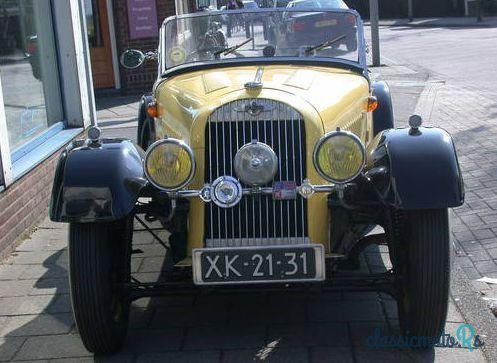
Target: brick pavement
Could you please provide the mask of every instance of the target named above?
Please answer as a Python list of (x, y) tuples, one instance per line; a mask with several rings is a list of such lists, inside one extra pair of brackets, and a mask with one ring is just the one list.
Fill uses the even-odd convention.
[[(212, 293), (208, 292), (160, 298), (141, 299), (133, 303), (129, 336), (124, 349), (110, 361), (246, 362), (256, 360), (299, 362), (320, 362), (327, 361), (354, 362), (379, 361), (406, 362), (423, 360), (482, 362), (484, 358), (479, 350), (472, 352), (464, 348), (437, 348), (430, 352), (418, 353), (396, 349), (372, 349), (367, 346), (367, 339), (377, 327), (385, 334), (399, 334), (395, 301), (385, 295), (374, 293), (338, 293), (315, 290), (304, 292), (278, 292)], [(67, 278), (66, 226), (45, 221), (34, 234), (19, 247), (14, 255), (0, 266), (0, 361), (55, 361), (62, 358), (76, 361), (93, 359), (80, 342), (71, 312)], [(134, 276), (144, 281), (155, 279), (163, 268), (163, 249), (145, 232), (137, 232), (136, 245), (144, 254), (134, 255), (132, 264)], [(362, 259), (362, 270), (380, 272), (390, 265), (385, 248), (371, 247)], [(457, 328), (464, 320), (452, 301), (446, 330), (454, 335)]]
[(466, 202), (462, 207), (454, 209), (452, 225), (454, 239), (456, 243), (457, 261), (465, 270), (470, 279), (476, 279), (483, 276), (497, 278), (497, 157), (496, 153), (497, 127), (497, 102), (486, 97), (475, 89), (433, 81), (421, 97), (419, 111), (424, 114), (425, 124), (441, 127), (447, 130), (454, 138), (465, 183), (466, 195)]
[(134, 95), (121, 96), (109, 95), (101, 95), (97, 97), (96, 102), (98, 125), (102, 129), (104, 137), (119, 137), (132, 139), (136, 139), (136, 132), (138, 109), (138, 102), (141, 96), (142, 95), (136, 94)]

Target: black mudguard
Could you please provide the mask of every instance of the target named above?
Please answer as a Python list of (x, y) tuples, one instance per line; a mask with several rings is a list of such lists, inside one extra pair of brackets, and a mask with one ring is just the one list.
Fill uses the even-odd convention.
[(149, 94), (142, 96), (139, 102), (138, 115), (137, 140), (136, 138), (137, 142), (143, 149), (144, 147), (144, 128), (150, 127), (154, 128), (155, 126), (152, 119), (148, 116), (147, 112), (147, 108), (150, 103), (154, 101), (154, 97)]
[(397, 208), (409, 210), (420, 209), (433, 209), (455, 207), (462, 205), (464, 201), (464, 185), (453, 141), (450, 135), (444, 129), (421, 127), (417, 131), (407, 128), (386, 130), (379, 134), (373, 141), (368, 151), (367, 175), (369, 174), (382, 198), (389, 204)]
[(50, 220), (60, 222), (91, 222), (119, 220), (129, 215), (133, 210), (141, 192), (148, 184), (144, 174), (142, 163), (144, 155), (143, 150), (129, 140), (117, 139), (104, 139), (94, 145), (85, 141), (74, 141), (61, 155), (56, 169), (50, 205)]
[(394, 119), (392, 102), (391, 97), (390, 90), (386, 82), (382, 81), (378, 81), (373, 83), (372, 87), (373, 89), (373, 95), (377, 98), (379, 106), (373, 113), (373, 130), (375, 136), (382, 131), (390, 129), (394, 127)]

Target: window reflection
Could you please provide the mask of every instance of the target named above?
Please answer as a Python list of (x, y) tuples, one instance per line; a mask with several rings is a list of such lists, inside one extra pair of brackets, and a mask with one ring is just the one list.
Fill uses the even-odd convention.
[(10, 148), (12, 152), (41, 133), (54, 123), (62, 120), (62, 110), (58, 78), (57, 62), (51, 17), (50, 0), (2, 0), (0, 4), (0, 70)]

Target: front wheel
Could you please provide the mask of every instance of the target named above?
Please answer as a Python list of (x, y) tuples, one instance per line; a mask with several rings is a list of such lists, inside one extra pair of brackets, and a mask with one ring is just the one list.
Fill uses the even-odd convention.
[(69, 233), (69, 261), (71, 297), (74, 314), (79, 333), (86, 348), (96, 354), (110, 354), (119, 350), (125, 339), (128, 325), (130, 302), (123, 286), (130, 278), (130, 263), (132, 231), (131, 220), (127, 219), (122, 221), (109, 223), (71, 223)]
[(422, 337), (421, 344), (417, 348), (429, 348), (437, 342), (444, 329), (448, 306), (448, 299), (450, 280), (450, 234), (447, 208), (436, 210), (420, 210), (407, 212), (396, 227), (399, 232), (399, 239), (396, 244), (393, 256), (397, 263), (396, 269), (401, 272), (403, 276), (401, 294), (398, 300), (398, 305), (400, 325), (403, 333), (407, 338), (416, 337), (418, 341)]

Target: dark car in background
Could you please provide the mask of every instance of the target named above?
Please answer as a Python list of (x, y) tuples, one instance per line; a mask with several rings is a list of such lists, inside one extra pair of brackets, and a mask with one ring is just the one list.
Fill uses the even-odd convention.
[[(334, 13), (313, 11), (305, 12), (291, 12), (289, 11), (282, 14), (282, 19), (276, 19), (268, 24), (268, 37), (269, 41), (278, 39), (279, 43), (273, 45), (287, 48), (307, 43), (311, 44), (327, 42), (333, 40), (332, 50), (335, 51), (345, 44), (347, 51), (353, 51), (357, 49), (357, 26), (355, 17), (337, 17)], [(295, 0), (288, 2), (286, 8), (294, 10), (299, 9), (306, 9), (312, 10), (325, 9), (348, 9), (347, 5), (341, 0)], [(282, 38), (285, 42), (281, 43)], [(282, 32), (285, 36), (281, 36)]]

